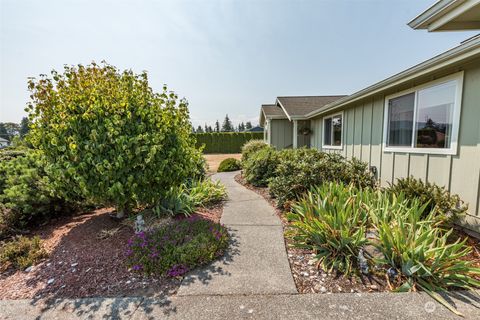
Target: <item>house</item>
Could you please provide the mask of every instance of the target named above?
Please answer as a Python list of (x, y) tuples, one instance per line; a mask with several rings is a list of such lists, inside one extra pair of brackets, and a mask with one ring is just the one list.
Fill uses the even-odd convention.
[(8, 144), (10, 144), (8, 140), (0, 137), (0, 148), (4, 148), (8, 146), (10, 145)]
[(265, 130), (260, 126), (257, 126), (253, 127), (249, 129), (245, 130), (245, 132), (262, 132)]
[[(457, 194), (469, 205), (468, 215), (459, 223), (480, 233), (480, 34), (464, 41), (458, 46), (406, 70), (347, 96), (328, 99), (322, 104), (319, 97), (278, 97), (275, 104), (261, 106), (260, 124), (265, 126), (265, 140), (279, 149), (283, 148), (307, 146), (325, 151), (339, 153), (348, 158), (356, 157), (368, 163), (383, 186), (393, 182), (398, 178), (411, 176), (440, 185)], [(408, 24), (415, 29), (425, 29), (431, 32), (440, 31), (480, 29), (480, 0), (440, 0)], [(283, 101), (291, 101), (291, 106), (285, 106)], [(309, 127), (309, 131), (302, 131), (301, 127)]]
[(261, 106), (260, 119), (260, 125), (264, 127), (264, 137), (265, 141), (279, 149), (287, 148), (310, 147), (310, 138), (309, 133), (311, 130), (310, 125), (310, 121), (306, 115), (320, 108), (345, 96), (336, 96), (305, 96), (283, 97), (277, 97), (275, 104), (267, 104)]

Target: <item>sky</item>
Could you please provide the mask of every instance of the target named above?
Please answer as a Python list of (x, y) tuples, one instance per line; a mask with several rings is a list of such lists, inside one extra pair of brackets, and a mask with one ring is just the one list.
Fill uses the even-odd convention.
[(290, 0), (197, 0), (147, 1), (99, 0), (81, 1), (59, 0), (0, 0), (0, 122), (19, 122), (25, 114), (24, 107), (28, 101), (27, 78), (49, 73), (52, 69), (61, 70), (65, 64), (84, 64), (105, 60), (121, 69), (131, 69), (136, 72), (148, 71), (150, 86), (156, 91), (161, 91), (163, 84), (188, 100), (193, 126), (208, 124), (212, 126), (217, 119), (221, 122), (227, 113), (236, 125), (243, 121), (258, 123), (260, 104), (274, 103), (277, 96), (296, 95), (325, 95), (350, 94), (453, 47), (474, 34), (470, 32), (451, 32), (429, 33), (423, 30), (414, 30), (407, 26), (408, 22), (432, 4), (435, 0)]

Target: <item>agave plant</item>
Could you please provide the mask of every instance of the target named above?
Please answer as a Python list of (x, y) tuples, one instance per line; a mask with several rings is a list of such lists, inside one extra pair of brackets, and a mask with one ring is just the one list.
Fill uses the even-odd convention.
[(213, 181), (209, 179), (202, 180), (196, 180), (192, 181), (188, 188), (188, 193), (193, 202), (195, 206), (204, 207), (221, 201), (226, 199), (227, 195), (226, 191), (225, 186), (218, 181)]
[[(436, 211), (425, 214), (426, 205), (421, 205), (417, 202), (411, 202), (409, 206), (395, 211), (389, 216), (384, 213), (389, 209), (370, 211), (374, 225), (378, 232), (378, 242), (373, 244), (383, 253), (384, 258), (375, 260), (378, 264), (389, 266), (395, 276), (388, 282), (393, 291), (414, 291), (421, 289), (456, 314), (461, 314), (443, 298), (438, 292), (452, 288), (465, 289), (469, 290), (480, 287), (480, 269), (473, 266), (471, 261), (462, 260), (461, 258), (467, 256), (472, 249), (465, 245), (466, 239), (462, 241), (459, 239), (453, 243), (446, 241), (454, 229), (445, 232), (434, 225)], [(397, 209), (403, 206), (397, 205)]]
[(312, 188), (300, 201), (293, 205), (292, 211), (288, 216), (293, 228), (289, 234), (292, 238), (295, 246), (315, 251), (319, 266), (328, 271), (334, 269), (349, 275), (356, 267), (358, 254), (362, 246), (366, 244), (367, 240), (365, 236), (367, 220), (367, 212), (361, 208), (361, 198), (358, 194), (362, 192), (354, 187), (336, 183), (329, 183), (321, 186)]

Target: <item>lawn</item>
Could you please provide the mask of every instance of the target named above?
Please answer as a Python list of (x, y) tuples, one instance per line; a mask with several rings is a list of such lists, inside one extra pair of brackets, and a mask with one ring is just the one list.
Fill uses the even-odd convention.
[(234, 158), (240, 160), (241, 158), (241, 154), (205, 154), (204, 157), (207, 161), (208, 167), (209, 172), (214, 173), (216, 173), (220, 163), (224, 160), (228, 158)]

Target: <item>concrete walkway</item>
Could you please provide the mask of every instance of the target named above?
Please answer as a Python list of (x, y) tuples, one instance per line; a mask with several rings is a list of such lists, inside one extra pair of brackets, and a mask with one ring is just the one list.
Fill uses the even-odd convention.
[(226, 186), (229, 198), (225, 205), (221, 221), (228, 228), (232, 238), (232, 243), (228, 254), (222, 259), (205, 268), (198, 270), (184, 279), (178, 292), (178, 296), (210, 295), (255, 294), (291, 294), (297, 292), (292, 276), (287, 257), (284, 241), (282, 225), (273, 208), (266, 202), (264, 198), (240, 185), (234, 181), (234, 176), (239, 172), (229, 172), (215, 174), (212, 179), (218, 179)]

